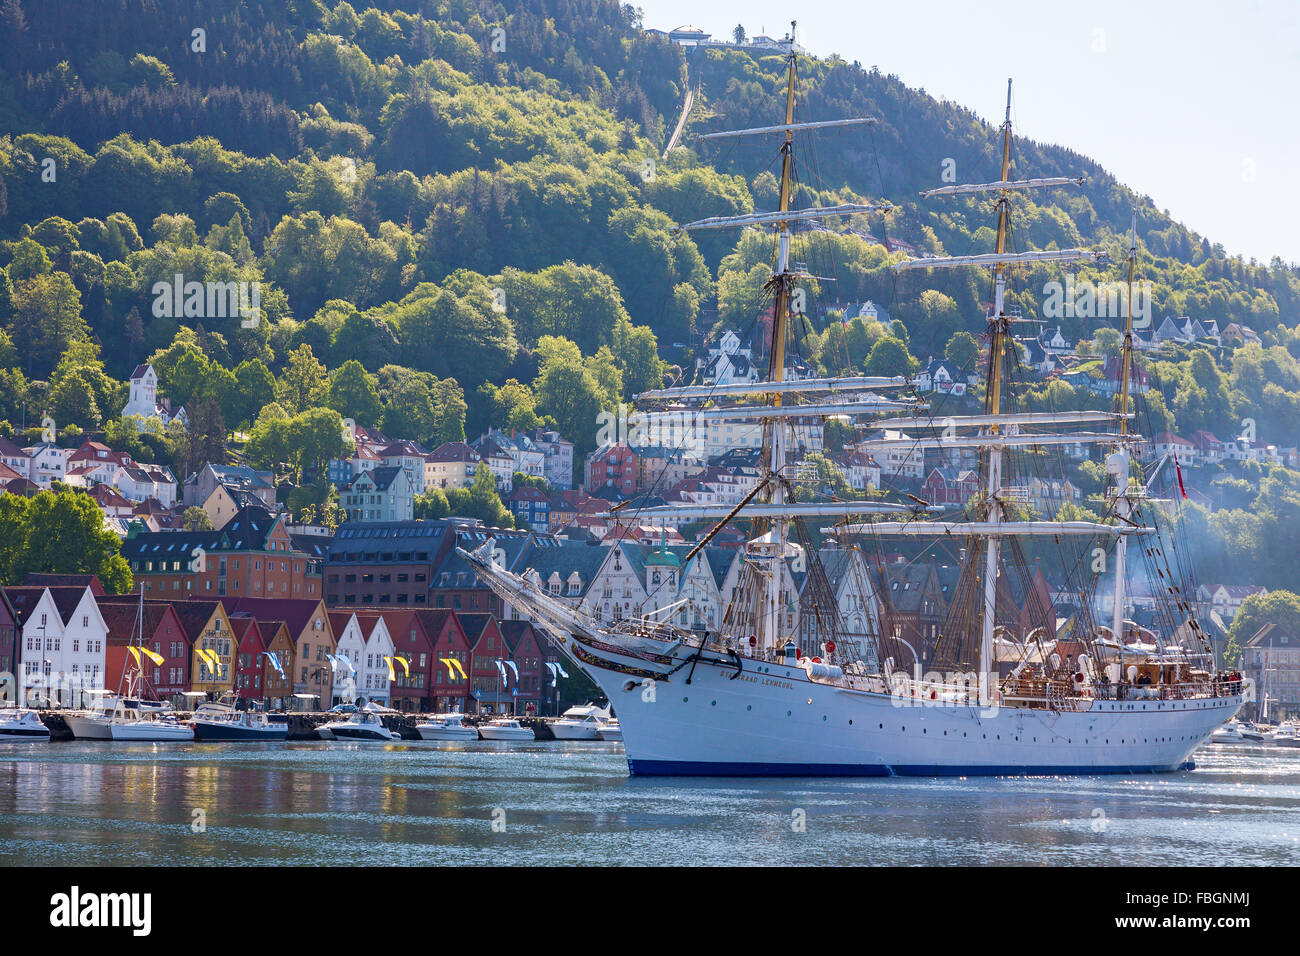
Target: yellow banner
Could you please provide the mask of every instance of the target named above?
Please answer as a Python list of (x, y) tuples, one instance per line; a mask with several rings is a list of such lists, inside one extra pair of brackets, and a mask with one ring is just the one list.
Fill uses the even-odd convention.
[(405, 674), (405, 676), (409, 677), (409, 665), (408, 660), (399, 656), (395, 656), (395, 661), (401, 664)]
[(462, 678), (468, 679), (468, 676), (460, 661), (458, 659), (452, 658), (452, 662), (460, 673)]
[(137, 666), (140, 664), (140, 659), (137, 647), (128, 645), (128, 650), (131, 654)]
[(389, 656), (383, 656), (388, 666), (390, 682), (394, 682), (396, 677), (393, 662), (393, 658)]
[(161, 666), (166, 662), (162, 655), (151, 650), (142, 648), (141, 651), (147, 657), (157, 666)]

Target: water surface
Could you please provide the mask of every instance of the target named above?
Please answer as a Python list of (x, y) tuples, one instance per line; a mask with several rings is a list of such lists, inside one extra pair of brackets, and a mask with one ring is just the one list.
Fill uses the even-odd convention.
[(1300, 865), (1300, 749), (1204, 747), (1196, 756), (1197, 771), (1168, 775), (967, 779), (874, 778), (861, 780), (629, 778), (621, 743), (434, 743), (137, 744), (75, 741), (0, 744), (0, 865), (304, 865), (649, 864), (1020, 865)]

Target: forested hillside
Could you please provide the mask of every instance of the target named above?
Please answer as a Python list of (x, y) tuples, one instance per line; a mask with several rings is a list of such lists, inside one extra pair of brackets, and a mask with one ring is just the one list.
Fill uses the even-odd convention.
[[(0, 430), (33, 429), (47, 411), (64, 432), (96, 431), (180, 471), (235, 450), (252, 462), (311, 474), (337, 450), (340, 416), (430, 444), (550, 419), (585, 452), (593, 446), (597, 412), (685, 369), (717, 328), (755, 329), (772, 252), (769, 236), (715, 232), (697, 240), (671, 231), (679, 221), (773, 207), (777, 193), (771, 153), (695, 143), (693, 132), (772, 123), (782, 94), (781, 58), (732, 49), (691, 53), (643, 30), (637, 10), (604, 0), (386, 0), (328, 5), (320, 0), (111, 0), (2, 0), (0, 29)], [(1141, 276), (1151, 281), (1153, 324), (1175, 315), (1251, 326), (1262, 342), (1240, 348), (1172, 349), (1147, 364), (1155, 387), (1144, 408), (1160, 427), (1233, 433), (1248, 416), (1265, 440), (1292, 447), (1300, 430), (1300, 274), (1294, 265), (1233, 260), (1072, 149), (1018, 141), (1016, 175), (1086, 175), (1084, 187), (1025, 196), (1012, 227), (1016, 248), (1102, 247), (1122, 261), (1131, 207), (1140, 212)], [(987, 201), (917, 202), (951, 162), (961, 182), (997, 179), (1000, 139), (996, 128), (875, 70), (832, 57), (801, 64), (803, 118), (878, 117), (875, 127), (826, 134), (801, 170), (799, 202), (887, 198), (899, 211), (853, 225), (925, 252), (961, 254), (991, 250), (993, 221)], [(826, 373), (889, 364), (891, 373), (943, 352), (958, 331), (980, 332), (988, 291), (977, 274), (894, 273), (900, 253), (837, 228), (804, 236), (799, 252), (822, 280), (799, 346)], [(1271, 584), (1295, 579), (1293, 564), (1273, 564), (1265, 528), (1278, 523), (1300, 535), (1298, 476), (1271, 466), (1251, 475), (1206, 475), (1232, 484), (1231, 508), (1206, 518), (1207, 566)], [(164, 393), (191, 411), (190, 433), (143, 434), (118, 422), (130, 370), (145, 360), (156, 366)], [(256, 282), (261, 312), (255, 323), (157, 292), (179, 282)], [(658, 160), (689, 81), (701, 85), (685, 146)], [(1027, 316), (1040, 315), (1043, 286), (1059, 273), (1036, 269), (1017, 277), (1013, 298)], [(899, 323), (840, 322), (827, 303), (872, 299)], [(1095, 398), (1059, 380), (1021, 399), (1083, 408)], [(1096, 320), (1060, 319), (1071, 339), (1093, 339)], [(1078, 279), (1117, 279), (1118, 267), (1078, 271)]]

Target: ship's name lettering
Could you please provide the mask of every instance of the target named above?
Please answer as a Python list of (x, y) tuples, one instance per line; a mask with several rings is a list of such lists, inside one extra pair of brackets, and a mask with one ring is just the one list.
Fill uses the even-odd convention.
[(760, 678), (755, 676), (742, 674), (738, 679), (762, 686), (768, 686), (777, 687), (788, 690), (793, 689), (791, 683), (786, 681), (769, 678)]

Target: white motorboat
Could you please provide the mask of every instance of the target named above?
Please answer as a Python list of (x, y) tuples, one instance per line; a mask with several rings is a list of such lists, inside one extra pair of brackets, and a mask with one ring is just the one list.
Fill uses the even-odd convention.
[(51, 735), (49, 730), (44, 724), (36, 711), (26, 709), (0, 710), (0, 741), (20, 740), (25, 741), (48, 741)]
[(535, 734), (533, 730), (522, 726), (517, 719), (509, 719), (503, 718), (494, 720), (479, 726), (479, 732), (485, 740), (535, 740)]
[(1270, 742), (1277, 746), (1292, 747), (1300, 747), (1300, 730), (1295, 723), (1287, 722), (1280, 725), (1270, 736)]
[(477, 728), (464, 724), (464, 714), (456, 713), (437, 715), (424, 722), (417, 723), (415, 728), (422, 740), (451, 741), (477, 740), (479, 736)]
[(592, 704), (570, 708), (560, 717), (548, 723), (557, 740), (601, 740), (599, 732), (602, 722), (610, 718), (609, 708), (601, 709)]
[(621, 741), (623, 740), (621, 727), (617, 718), (613, 718), (602, 723), (598, 731), (600, 739), (604, 741)]
[(401, 737), (383, 725), (378, 715), (366, 712), (359, 712), (350, 715), (347, 719), (328, 723), (317, 728), (317, 732), (326, 740), (335, 740), (390, 741)]
[(1231, 720), (1215, 730), (1210, 736), (1210, 742), (1218, 744), (1256, 744), (1264, 742), (1264, 735), (1248, 724), (1235, 720)]

